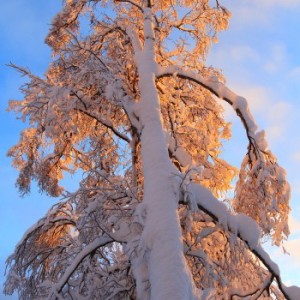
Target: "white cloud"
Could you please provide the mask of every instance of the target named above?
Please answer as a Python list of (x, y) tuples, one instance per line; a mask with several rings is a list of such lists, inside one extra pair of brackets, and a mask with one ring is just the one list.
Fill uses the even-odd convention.
[[(270, 102), (269, 96), (270, 92), (268, 89), (262, 86), (248, 86), (240, 84), (234, 84), (231, 88), (236, 93), (247, 99), (250, 109), (251, 112), (255, 115), (266, 111), (269, 106)], [(234, 111), (231, 106), (226, 103), (223, 106), (225, 110), (225, 118), (227, 118), (231, 120), (236, 117), (236, 113)]]
[[(270, 89), (263, 86), (255, 85), (251, 86), (239, 84), (233, 86), (233, 91), (247, 99), (250, 109), (255, 119), (259, 126), (266, 130), (267, 136), (267, 140), (272, 144), (276, 143), (284, 137), (289, 127), (289, 117), (292, 113), (293, 109), (292, 105), (288, 102), (278, 100), (274, 94)], [(235, 114), (231, 108), (225, 108), (225, 116), (231, 121), (236, 118)]]
[[(268, 25), (270, 22), (270, 18), (271, 12), (268, 5), (268, 1), (264, 0), (253, 0), (235, 1), (225, 0), (222, 4), (230, 10), (233, 14), (232, 21), (239, 25), (237, 26), (241, 29), (245, 25), (253, 24), (258, 25)], [(266, 3), (263, 5), (264, 1)]]
[(271, 7), (280, 7), (293, 8), (299, 6), (300, 6), (300, 4), (299, 0), (254, 0), (252, 1), (255, 5), (260, 6), (258, 5), (263, 6), (270, 8)]
[(231, 57), (232, 57), (237, 61), (244, 61), (248, 60), (253, 61), (257, 61), (259, 58), (258, 53), (252, 48), (248, 46), (244, 45), (237, 45), (239, 46), (235, 46), (231, 47), (230, 52)]
[(231, 11), (233, 15), (232, 20), (239, 29), (241, 29), (245, 26), (252, 24), (252, 26), (259, 26), (272, 27), (276, 21), (276, 14), (279, 10), (284, 9), (296, 9), (300, 8), (300, 0), (245, 0), (241, 1), (223, 0), (222, 4)]
[(271, 256), (274, 261), (280, 266), (280, 270), (281, 276), (283, 280), (286, 284), (293, 285), (300, 285), (300, 276), (299, 272), (300, 262), (300, 239), (293, 239), (295, 240), (288, 241), (284, 243), (284, 248), (289, 253), (283, 253), (283, 249), (274, 247), (266, 246), (268, 252)]
[(289, 128), (289, 122), (286, 120), (289, 120), (289, 116), (292, 110), (292, 106), (290, 103), (282, 101), (278, 101), (280, 102), (271, 103), (265, 112), (260, 112), (266, 117), (267, 121), (266, 129), (268, 141), (273, 144), (279, 141), (282, 141), (286, 134)]
[(265, 113), (269, 109), (271, 102), (272, 97), (271, 96), (271, 91), (267, 88), (263, 86), (257, 85), (251, 85), (239, 84), (237, 79), (237, 83), (233, 85), (233, 90), (238, 94), (246, 98), (248, 102), (251, 111), (254, 115), (259, 114), (263, 112)]
[[(289, 225), (290, 231), (292, 235), (296, 235), (300, 234), (300, 221), (292, 216), (290, 216), (289, 219)], [(300, 255), (300, 250), (299, 253)]]
[(272, 122), (276, 123), (280, 123), (288, 118), (289, 115), (292, 110), (292, 105), (289, 103), (285, 101), (280, 101), (278, 102), (272, 103), (272, 105), (269, 105), (268, 110), (268, 114), (267, 112), (268, 117)]
[(268, 127), (265, 129), (267, 133), (267, 139), (268, 141), (273, 143), (277, 141), (282, 138), (283, 134), (284, 136), (284, 131), (285, 131), (283, 127), (281, 126), (275, 126), (277, 125)]
[(300, 152), (295, 152), (297, 153), (292, 154), (292, 160), (294, 160), (296, 162), (300, 163)]
[(264, 68), (267, 72), (272, 73), (273, 73), (280, 70), (285, 65), (287, 58), (287, 54), (284, 45), (278, 44), (276, 44), (272, 46), (270, 52), (270, 57), (266, 63), (264, 64)]
[(207, 61), (209, 65), (210, 64), (225, 71), (234, 71), (243, 77), (247, 77), (249, 70), (245, 69), (243, 64), (247, 62), (252, 63), (256, 65), (261, 63), (259, 55), (255, 50), (255, 49), (249, 46), (241, 44), (218, 44), (213, 47), (213, 51), (209, 53)]
[(249, 87), (243, 87), (243, 91), (245, 96), (248, 100), (250, 108), (254, 114), (255, 113), (265, 111), (269, 106), (270, 100), (270, 96), (269, 98), (270, 91), (266, 88), (262, 86), (253, 86)]
[(288, 78), (294, 79), (298, 81), (300, 80), (300, 66), (299, 66), (292, 68), (288, 74)]
[(289, 253), (290, 257), (294, 264), (297, 264), (297, 266), (300, 266), (300, 250), (299, 252), (300, 246), (300, 239), (295, 239), (285, 242), (284, 246), (288, 253)]

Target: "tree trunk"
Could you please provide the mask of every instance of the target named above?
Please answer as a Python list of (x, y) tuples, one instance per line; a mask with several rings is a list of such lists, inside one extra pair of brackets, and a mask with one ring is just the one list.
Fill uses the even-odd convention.
[(142, 160), (144, 175), (144, 198), (143, 205), (145, 205), (146, 217), (144, 232), (143, 231), (142, 240), (148, 252), (148, 274), (151, 287), (151, 299), (159, 299), (163, 300), (170, 299), (194, 299), (193, 292), (193, 286), (190, 273), (188, 270), (183, 253), (182, 236), (177, 210), (178, 206), (179, 187), (177, 177), (178, 172), (173, 166), (169, 158), (166, 137), (161, 118), (159, 98), (155, 84), (155, 73), (156, 65), (154, 51), (154, 33), (152, 27), (152, 18), (150, 8), (145, 13), (145, 44), (144, 48), (140, 53), (136, 53), (136, 57), (139, 75), (139, 86), (141, 97), (141, 101), (138, 105), (138, 112), (142, 126), (141, 142), (142, 150)]

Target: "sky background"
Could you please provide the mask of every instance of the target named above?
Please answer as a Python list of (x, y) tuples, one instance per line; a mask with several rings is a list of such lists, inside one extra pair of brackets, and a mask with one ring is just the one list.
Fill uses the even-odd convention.
[[(278, 158), (280, 164), (287, 170), (288, 178), (292, 188), (290, 228), (292, 234), (284, 247), (290, 252), (290, 256), (282, 255), (282, 250), (268, 247), (272, 257), (279, 263), (283, 278), (288, 285), (295, 284), (300, 285), (300, 136), (299, 118), (300, 112), (300, 45), (299, 32), (300, 0), (219, 0), (219, 2), (229, 9), (233, 15), (229, 30), (219, 35), (219, 43), (213, 46), (212, 52), (208, 58), (208, 64), (222, 69), (229, 87), (239, 94), (247, 98), (253, 113), (260, 127), (266, 130), (270, 147)], [(18, 89), (25, 81), (14, 71), (4, 65), (11, 62), (29, 68), (34, 73), (42, 76), (51, 58), (50, 49), (43, 43), (51, 20), (61, 7), (61, 0), (11, 0), (1, 2), (0, 19), (0, 170), (0, 187), (1, 191), (0, 204), (0, 299), (18, 299), (14, 297), (5, 297), (2, 293), (3, 275), (5, 268), (5, 260), (27, 229), (39, 219), (57, 200), (39, 194), (34, 186), (29, 196), (20, 198), (15, 187), (17, 172), (10, 167), (11, 161), (6, 156), (9, 147), (17, 142), (20, 130), (25, 127), (20, 120), (18, 121), (13, 113), (6, 112), (8, 99), (23, 99)], [(226, 108), (226, 118), (233, 123), (233, 142), (224, 145), (224, 156), (238, 167), (246, 150), (244, 131), (238, 119), (230, 108)], [(76, 189), (69, 180), (67, 184), (69, 189)]]

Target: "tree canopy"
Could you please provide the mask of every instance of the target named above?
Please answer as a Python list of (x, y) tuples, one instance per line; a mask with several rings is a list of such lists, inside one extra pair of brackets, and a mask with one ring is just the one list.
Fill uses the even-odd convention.
[[(261, 246), (262, 239), (270, 238), (277, 247), (289, 236), (288, 221), (290, 192), (284, 169), (279, 166), (265, 139), (265, 132), (258, 129), (245, 99), (226, 88), (224, 75), (217, 69), (206, 65), (206, 56), (219, 31), (227, 29), (230, 13), (219, 1), (163, 0), (65, 0), (61, 11), (53, 20), (46, 42), (53, 50), (53, 59), (43, 78), (36, 76), (26, 69), (12, 65), (30, 80), (22, 87), (23, 101), (11, 101), (9, 107), (21, 115), (29, 125), (21, 134), (19, 142), (8, 151), (19, 173), (17, 185), (22, 195), (30, 192), (31, 181), (36, 181), (41, 191), (61, 199), (43, 218), (28, 230), (8, 260), (8, 270), (5, 293), (10, 294), (17, 290), (21, 299), (238, 299), (295, 299), (299, 289), (295, 287), (288, 288), (282, 283), (278, 268)], [(249, 143), (239, 170), (222, 159), (222, 143), (231, 136), (230, 124), (224, 119), (221, 101), (225, 101), (231, 105), (240, 119)], [(82, 173), (80, 185), (75, 193), (66, 192), (60, 183), (66, 173)], [(223, 201), (226, 193), (235, 190), (231, 201)]]

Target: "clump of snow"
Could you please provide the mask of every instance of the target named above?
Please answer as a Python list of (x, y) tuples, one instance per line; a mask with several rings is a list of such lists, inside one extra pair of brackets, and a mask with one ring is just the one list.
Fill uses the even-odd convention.
[(182, 167), (186, 167), (192, 164), (192, 160), (190, 156), (182, 147), (178, 147), (175, 152), (174, 154), (175, 156), (178, 160), (182, 166)]
[(296, 286), (292, 286), (288, 287), (284, 285), (283, 284), (283, 288), (286, 293), (287, 293), (291, 300), (299, 300), (300, 298), (300, 288)]
[(235, 223), (236, 221), (236, 228), (238, 232), (243, 238), (243, 239), (247, 241), (250, 248), (254, 249), (258, 246), (260, 234), (260, 230), (257, 224), (253, 219), (246, 215), (241, 213), (236, 215), (230, 216), (229, 220), (234, 220)]
[(266, 140), (266, 134), (265, 130), (260, 130), (262, 131), (256, 132), (255, 137), (256, 143), (257, 143), (260, 150), (265, 152), (268, 151), (268, 144)]
[(212, 177), (212, 173), (210, 169), (206, 168), (204, 168), (202, 172), (202, 176), (206, 179), (210, 179)]

